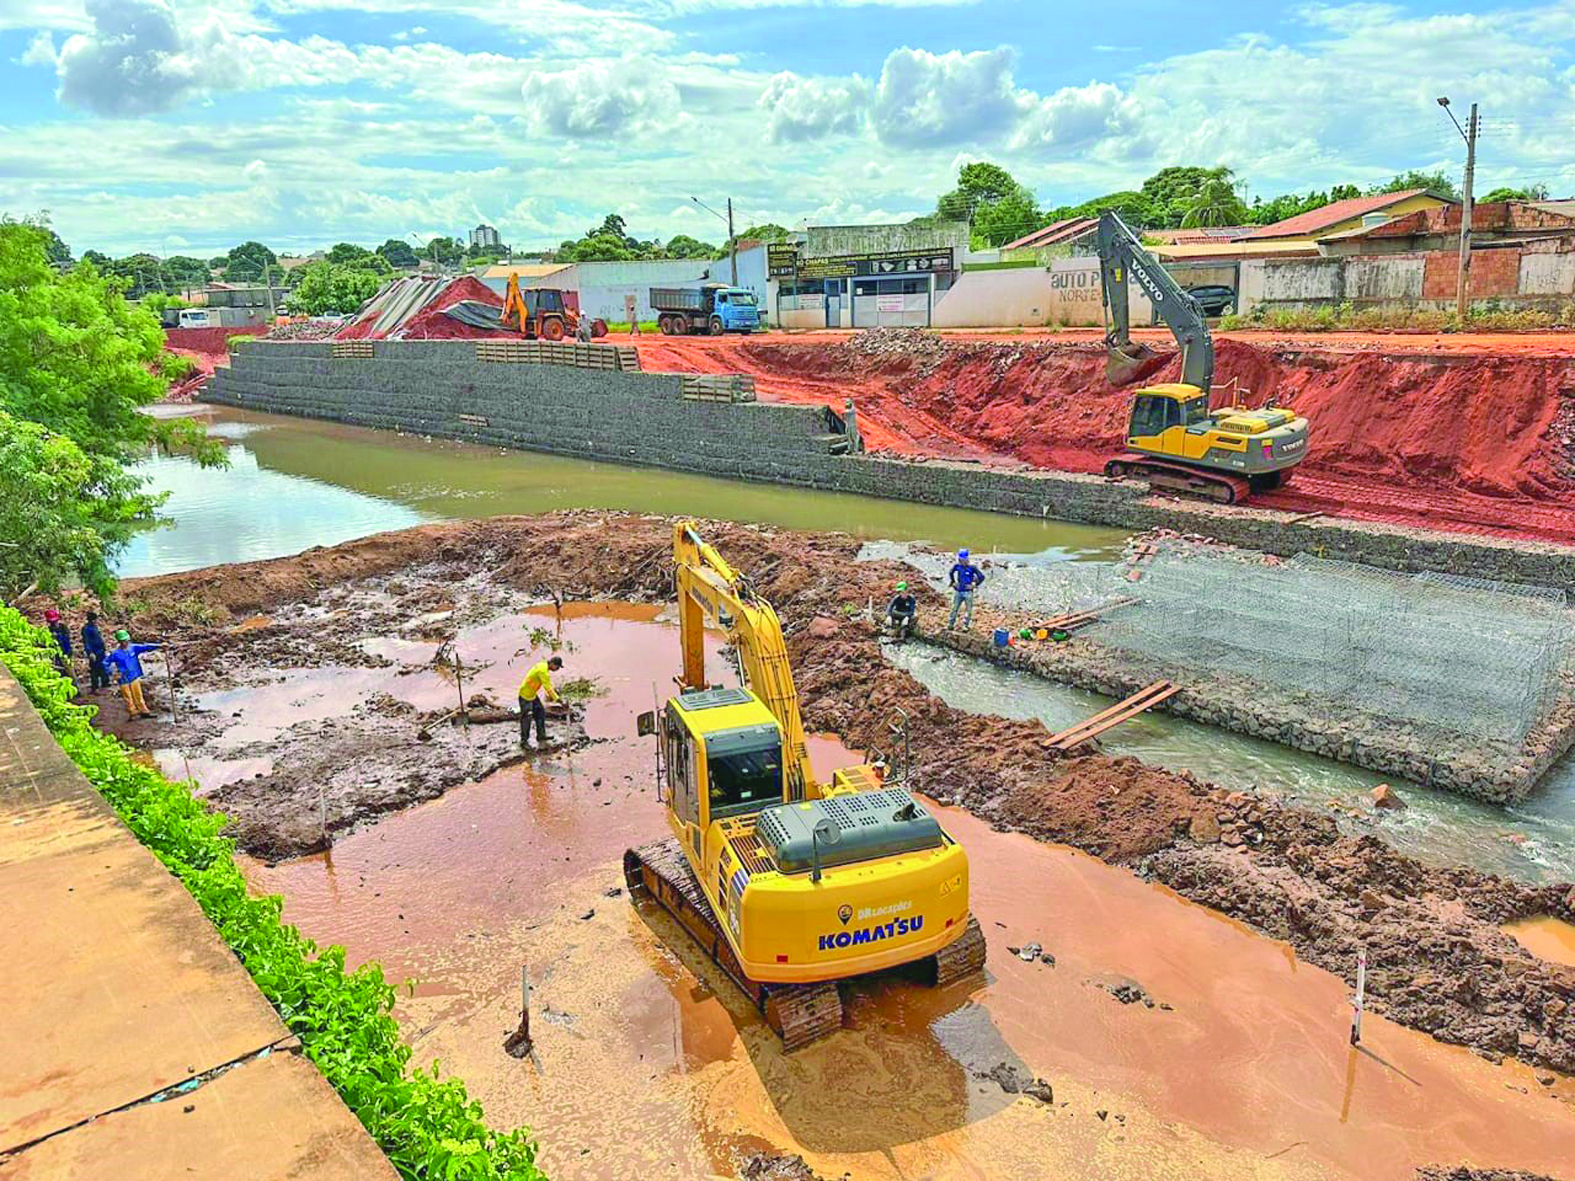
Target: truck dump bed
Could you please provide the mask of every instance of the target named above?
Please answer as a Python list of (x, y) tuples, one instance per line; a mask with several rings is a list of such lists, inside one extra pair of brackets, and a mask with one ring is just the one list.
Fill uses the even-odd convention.
[(653, 309), (661, 311), (688, 312), (700, 312), (706, 309), (706, 293), (700, 288), (651, 288), (649, 295), (649, 303)]

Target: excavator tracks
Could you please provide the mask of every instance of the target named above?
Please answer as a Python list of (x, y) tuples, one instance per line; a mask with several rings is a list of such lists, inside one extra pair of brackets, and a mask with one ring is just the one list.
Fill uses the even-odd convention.
[(676, 839), (670, 838), (626, 851), (624, 863), (626, 884), (633, 898), (650, 898), (677, 919), (700, 945), (703, 951), (734, 980), (761, 1012), (783, 1041), (784, 1049), (791, 1051), (834, 1032), (842, 1027), (842, 1001), (835, 981), (801, 985), (760, 983), (747, 977), (723, 934), (714, 913)]
[[(744, 974), (677, 840), (670, 838), (625, 851), (625, 880), (632, 898), (653, 900), (676, 919), (696, 941), (711, 960), (724, 970), (756, 1005), (790, 1051), (837, 1031), (842, 1025), (842, 1001), (836, 981), (807, 984), (779, 984), (756, 982)], [(933, 956), (934, 984), (939, 987), (948, 985), (984, 968), (987, 944), (978, 921), (970, 915), (964, 933)]]
[(935, 983), (937, 987), (944, 987), (982, 969), (986, 961), (987, 945), (981, 928), (976, 918), (970, 914), (964, 933), (940, 950), (933, 958), (935, 962)]
[(1248, 479), (1223, 472), (1157, 459), (1137, 453), (1126, 452), (1109, 461), (1105, 468), (1105, 475), (1116, 480), (1131, 477), (1147, 480), (1151, 488), (1209, 499), (1222, 504), (1232, 504), (1246, 499), (1252, 489)]

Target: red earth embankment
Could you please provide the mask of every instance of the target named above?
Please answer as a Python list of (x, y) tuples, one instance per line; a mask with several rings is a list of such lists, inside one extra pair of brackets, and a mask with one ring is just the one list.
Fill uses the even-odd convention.
[[(1256, 345), (1226, 338), (1217, 341), (1216, 406), (1241, 399), (1256, 406), (1272, 395), (1310, 418), (1313, 446), (1289, 488), (1254, 501), (1266, 507), (1325, 512), (1412, 524), (1567, 540), (1575, 535), (1575, 360), (1557, 348), (1544, 353), (1520, 347), (1464, 355)], [(742, 371), (752, 373), (766, 399), (835, 403), (853, 397), (870, 447), (902, 453), (1015, 460), (1062, 471), (1095, 472), (1122, 446), (1132, 387), (1113, 387), (1105, 378), (1102, 345), (1051, 341), (973, 341), (930, 334), (876, 332), (845, 340), (746, 340), (726, 343), (661, 337), (640, 345), (646, 369)], [(1180, 358), (1171, 349), (1158, 358), (1147, 382), (1180, 380)]]
[(228, 364), (228, 341), (231, 337), (259, 335), (267, 331), (267, 326), (223, 327), (172, 329), (165, 329), (165, 351), (186, 358), (194, 367), (190, 375), (172, 384), (166, 400), (177, 401), (189, 400), (207, 381), (218, 365)]

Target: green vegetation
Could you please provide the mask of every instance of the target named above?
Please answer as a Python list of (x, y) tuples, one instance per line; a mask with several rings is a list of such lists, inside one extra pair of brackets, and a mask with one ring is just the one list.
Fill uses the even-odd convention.
[(1549, 188), (1545, 185), (1538, 184), (1520, 188), (1506, 187), (1495, 188), (1483, 196), (1476, 198), (1476, 203), (1485, 204), (1512, 201), (1545, 201), (1549, 199)]
[(382, 257), (391, 267), (401, 269), (413, 269), (418, 266), (419, 260), (409, 243), (402, 239), (390, 238), (377, 248), (376, 253)]
[(643, 241), (629, 235), (624, 218), (615, 213), (608, 213), (600, 225), (589, 229), (580, 239), (563, 241), (553, 256), (560, 262), (655, 260), (679, 258), (714, 259), (725, 256), (726, 250), (685, 235), (676, 235), (665, 244), (655, 239)]
[(587, 677), (578, 677), (564, 682), (556, 687), (560, 697), (564, 702), (575, 703), (606, 696), (609, 690), (599, 679)]
[[(1338, 200), (1418, 188), (1458, 200), (1458, 187), (1442, 172), (1407, 171), (1366, 189), (1347, 183), (1303, 194), (1287, 193), (1268, 200), (1256, 197), (1249, 206), (1241, 195), (1246, 184), (1228, 167), (1170, 166), (1145, 179), (1139, 189), (1111, 192), (1080, 203), (1041, 209), (1032, 193), (1003, 168), (985, 161), (962, 165), (956, 187), (939, 198), (935, 212), (913, 220), (913, 224), (962, 220), (971, 224), (971, 244), (976, 250), (999, 246), (1060, 220), (1095, 217), (1111, 209), (1136, 230), (1268, 224), (1311, 211)], [(1481, 200), (1545, 199), (1546, 190), (1496, 190)]]
[(34, 585), (50, 593), (74, 578), (100, 592), (111, 587), (110, 562), (137, 527), (153, 521), (162, 497), (150, 495), (126, 469), (152, 445), (183, 448), (205, 465), (225, 463), (224, 449), (190, 419), (154, 419), (140, 410), (165, 394), (170, 373), (164, 361), (162, 329), (152, 313), (125, 303), (122, 281), (102, 277), (91, 262), (62, 273), (48, 261), (49, 239), (41, 227), (25, 222), (0, 223), (0, 457), (0, 595), (8, 599)]
[(294, 313), (307, 315), (346, 314), (353, 312), (378, 292), (386, 276), (373, 270), (338, 264), (325, 260), (297, 268), (295, 273), (298, 277), (286, 298), (288, 308)]
[(188, 889), (314, 1063), (379, 1144), (402, 1177), (427, 1181), (541, 1181), (534, 1145), (525, 1129), (498, 1133), (487, 1128), (482, 1110), (459, 1080), (410, 1066), (412, 1051), (402, 1042), (392, 1011), (395, 993), (376, 964), (346, 972), (342, 948), (320, 948), (280, 920), (282, 901), (278, 896), (253, 897), (233, 857), (233, 842), (220, 835), (226, 819), (191, 796), (189, 785), (177, 785), (131, 758), (125, 745), (89, 725), (92, 708), (71, 704), (72, 685), (52, 668), (50, 638), (11, 608), (0, 608), (0, 654), (63, 749), (131, 830)]
[(1463, 325), (1454, 312), (1395, 307), (1358, 308), (1348, 302), (1307, 309), (1268, 309), (1260, 306), (1247, 315), (1231, 315), (1221, 318), (1220, 330), (1267, 330), (1297, 332), (1321, 332), (1344, 331), (1443, 333), (1482, 331), (1531, 331), (1565, 326), (1575, 323), (1575, 305), (1569, 305), (1559, 312), (1488, 305), (1471, 309)]

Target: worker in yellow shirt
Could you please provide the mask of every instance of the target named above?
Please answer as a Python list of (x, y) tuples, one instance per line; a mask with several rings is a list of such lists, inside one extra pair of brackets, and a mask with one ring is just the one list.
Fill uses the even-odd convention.
[(562, 657), (554, 655), (530, 668), (519, 690), (520, 724), (520, 740), (522, 748), (528, 748), (529, 726), (534, 720), (538, 750), (547, 744), (545, 725), (546, 710), (540, 695), (545, 694), (548, 700), (557, 703), (560, 699), (552, 683), (551, 673), (564, 667)]

